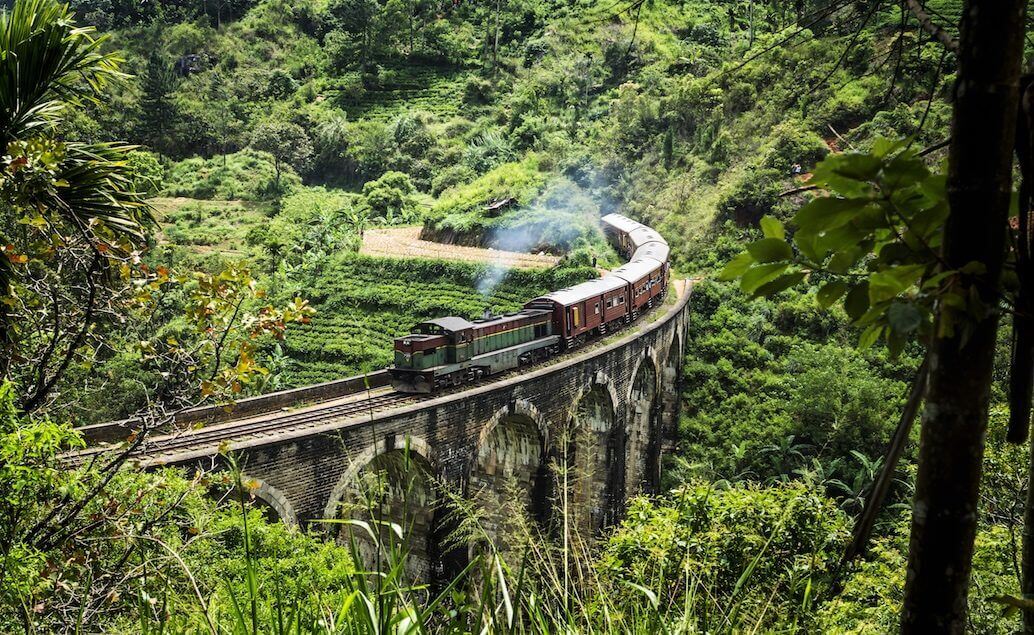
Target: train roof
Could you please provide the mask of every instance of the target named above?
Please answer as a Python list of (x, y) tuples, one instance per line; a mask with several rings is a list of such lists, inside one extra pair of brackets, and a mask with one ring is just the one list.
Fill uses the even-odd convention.
[(475, 327), (474, 323), (461, 317), (452, 316), (448, 316), (424, 321), (417, 324), (415, 328), (425, 324), (437, 326), (446, 331), (455, 332)]
[(655, 242), (666, 242), (662, 236), (655, 230), (641, 224), (639, 227), (629, 232), (629, 238), (633, 246), (637, 249), (646, 243)]
[(601, 222), (617, 230), (627, 233), (644, 226), (640, 223), (620, 214), (612, 213), (606, 215), (601, 218)]
[(633, 256), (633, 260), (645, 258), (651, 258), (663, 263), (667, 261), (670, 253), (670, 249), (667, 243), (662, 241), (651, 241), (640, 246), (636, 249)]
[(484, 319), (474, 319), (472, 326), (475, 328), (480, 328), (522, 318), (534, 317), (551, 314), (548, 309), (523, 309), (522, 311), (495, 316)]
[(593, 296), (597, 296), (607, 292), (616, 290), (625, 286), (626, 282), (610, 274), (601, 278), (589, 281), (535, 298), (527, 303), (529, 305), (537, 301), (544, 300), (555, 302), (562, 305), (569, 305)]
[(611, 276), (621, 279), (630, 283), (638, 282), (662, 266), (662, 263), (651, 259), (639, 259), (637, 258), (619, 268), (612, 271)]

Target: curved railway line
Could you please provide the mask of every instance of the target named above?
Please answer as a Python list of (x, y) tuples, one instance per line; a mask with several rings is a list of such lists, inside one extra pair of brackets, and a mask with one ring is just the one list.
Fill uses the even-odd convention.
[[(131, 434), (127, 442), (93, 446), (65, 455), (70, 464), (80, 464), (106, 452), (125, 452), (148, 463), (159, 464), (180, 454), (233, 441), (236, 446), (271, 436), (302, 431), (347, 419), (361, 424), (363, 414), (373, 420), (376, 414), (424, 401), (463, 392), (526, 372), (530, 367), (522, 360), (502, 365), (491, 373), (454, 385), (445, 385), (431, 392), (407, 390), (413, 387), (392, 375), (392, 384), (397, 390), (385, 387), (363, 389), (291, 410), (268, 411), (254, 414), (242, 414), (237, 418), (207, 425), (199, 424), (160, 434), (155, 430), (138, 439)], [(655, 312), (666, 305), (664, 292), (669, 288), (667, 243), (651, 228), (616, 214), (611, 214), (602, 219), (618, 249), (631, 257), (629, 263), (602, 278), (543, 296), (531, 302), (549, 303), (548, 314), (557, 333), (578, 344), (576, 351), (580, 353), (602, 346), (642, 320), (635, 320), (637, 310)], [(533, 363), (535, 367), (552, 365), (570, 356), (566, 353), (559, 353)], [(541, 341), (560, 339), (558, 335)], [(585, 342), (587, 335), (599, 332)], [(482, 320), (471, 327), (488, 323)], [(418, 337), (411, 335), (400, 340)], [(505, 316), (495, 321), (510, 319)]]
[[(314, 427), (334, 419), (356, 418), (356, 423), (361, 423), (361, 415), (375, 415), (401, 407), (468, 391), (511, 378), (532, 368), (548, 367), (568, 359), (570, 355), (564, 354), (532, 367), (523, 367), (500, 373), (473, 383), (444, 390), (431, 395), (396, 392), (388, 386), (351, 394), (308, 405), (293, 411), (273, 411), (195, 428), (186, 428), (175, 432), (149, 435), (131, 452), (132, 456), (142, 459), (147, 463), (162, 463), (164, 458), (204, 446), (217, 446), (226, 441), (238, 442), (275, 435), (286, 430), (301, 430)], [(66, 457), (70, 464), (80, 464), (100, 454), (126, 448), (123, 444), (102, 444), (71, 453)], [(571, 354), (582, 354), (596, 349), (628, 335), (630, 327), (616, 329), (605, 338), (594, 341)], [(667, 304), (662, 304), (653, 311), (665, 310)], [(673, 296), (680, 295), (676, 285)], [(646, 326), (648, 319), (638, 323)]]

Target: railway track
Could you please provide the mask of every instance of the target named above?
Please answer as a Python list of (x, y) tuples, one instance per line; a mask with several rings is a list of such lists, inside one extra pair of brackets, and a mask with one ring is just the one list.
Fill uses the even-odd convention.
[[(316, 407), (300, 412), (259, 415), (245, 420), (188, 430), (148, 438), (133, 452), (134, 456), (155, 456), (206, 445), (217, 444), (230, 439), (238, 439), (276, 433), (281, 430), (303, 428), (308, 425), (315, 425), (329, 419), (378, 412), (404, 403), (421, 401), (428, 396), (391, 392), (350, 402)], [(111, 448), (97, 447), (75, 453), (73, 461), (79, 462)]]

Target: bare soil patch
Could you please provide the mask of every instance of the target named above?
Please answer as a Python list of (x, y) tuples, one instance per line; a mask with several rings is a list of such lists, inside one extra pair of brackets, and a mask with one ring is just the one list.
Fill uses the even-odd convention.
[(417, 227), (370, 229), (365, 231), (360, 253), (367, 255), (385, 257), (410, 257), (490, 263), (513, 268), (548, 268), (557, 264), (559, 257), (545, 254), (541, 255), (445, 244), (421, 240), (419, 236), (421, 227)]

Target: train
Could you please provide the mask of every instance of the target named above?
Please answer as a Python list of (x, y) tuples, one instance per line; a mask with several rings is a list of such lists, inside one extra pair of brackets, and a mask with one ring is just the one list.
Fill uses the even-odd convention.
[(608, 214), (601, 218), (604, 234), (628, 262), (604, 276), (531, 299), (516, 313), (473, 320), (452, 316), (434, 319), (416, 324), (411, 334), (394, 339), (394, 363), (388, 369), (391, 386), (398, 392), (430, 394), (444, 388), (465, 384), (515, 368), (534, 364), (574, 348), (636, 320), (640, 315), (663, 299), (669, 282), (669, 246), (660, 234), (651, 228), (619, 214)]

